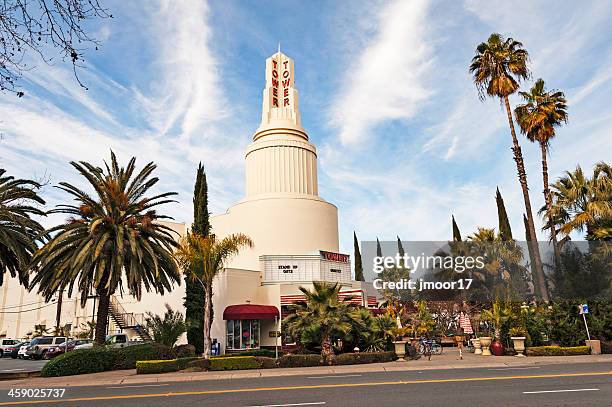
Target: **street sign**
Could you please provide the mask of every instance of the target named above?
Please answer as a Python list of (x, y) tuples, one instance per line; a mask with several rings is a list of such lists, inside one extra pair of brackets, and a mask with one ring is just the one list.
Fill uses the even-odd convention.
[(589, 312), (588, 304), (581, 304), (579, 307), (579, 313), (582, 314), (588, 314)]

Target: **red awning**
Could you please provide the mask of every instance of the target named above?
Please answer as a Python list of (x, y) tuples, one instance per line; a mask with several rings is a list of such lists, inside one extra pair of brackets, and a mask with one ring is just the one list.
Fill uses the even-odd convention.
[(240, 304), (242, 305), (231, 305), (225, 308), (223, 315), (223, 320), (256, 320), (273, 319), (280, 316), (278, 309), (274, 306), (266, 305)]

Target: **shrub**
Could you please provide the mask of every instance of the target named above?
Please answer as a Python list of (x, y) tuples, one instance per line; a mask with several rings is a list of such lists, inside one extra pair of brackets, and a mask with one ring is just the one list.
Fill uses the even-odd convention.
[(255, 356), (256, 360), (260, 363), (261, 367), (265, 369), (274, 368), (278, 367), (277, 360), (274, 358), (262, 356)]
[(155, 360), (167, 360), (174, 359), (174, 355), (169, 347), (155, 343), (147, 343), (110, 350), (114, 355), (114, 367), (110, 370), (132, 369), (136, 368), (136, 361)]
[(203, 358), (195, 358), (197, 359), (191, 361), (187, 363), (187, 368), (191, 368), (199, 370), (208, 370), (210, 367), (210, 360), (207, 360)]
[[(231, 353), (230, 356), (261, 356), (266, 357), (275, 358), (276, 355), (274, 350), (264, 349), (258, 349), (256, 350), (251, 350), (234, 353)], [(281, 352), (279, 349), (279, 356), (281, 356)]]
[(397, 359), (396, 353), (392, 352), (364, 352), (362, 353), (347, 353), (341, 354), (336, 357), (336, 363), (339, 365), (365, 364), (370, 363), (380, 363), (393, 361)]
[(44, 377), (59, 376), (93, 373), (111, 370), (130, 369), (136, 368), (136, 361), (155, 360), (166, 360), (175, 359), (169, 347), (153, 343), (146, 343), (117, 349), (111, 349), (103, 347), (95, 347), (91, 349), (75, 350), (59, 356), (47, 363), (40, 375)]
[(136, 370), (137, 374), (150, 374), (161, 373), (174, 372), (179, 370), (176, 358), (175, 360), (161, 360), (139, 361), (136, 364)]
[(177, 358), (192, 357), (196, 357), (195, 346), (191, 344), (182, 344), (184, 345), (179, 345), (173, 348), (173, 352)]
[(188, 364), (193, 361), (199, 358), (196, 357), (187, 357), (170, 360), (159, 360), (137, 361), (136, 364), (136, 368), (137, 374), (145, 374), (160, 373), (175, 372), (187, 368)]
[(48, 362), (43, 368), (41, 372), (42, 377), (64, 376), (82, 374), (93, 373), (111, 370), (114, 363), (114, 359), (112, 353), (108, 350), (104, 348), (95, 348), (91, 349), (75, 350), (61, 355)]
[(235, 357), (216, 357), (210, 359), (210, 365), (209, 370), (213, 371), (230, 370), (257, 369), (262, 367), (260, 362), (253, 356), (237, 356)]
[(318, 366), (323, 365), (324, 362), (320, 354), (303, 354), (295, 355), (289, 354), (283, 356), (279, 358), (279, 363), (278, 363), (280, 367), (305, 367)]
[(532, 347), (528, 348), (525, 352), (527, 356), (565, 356), (582, 355), (586, 355), (590, 354), (590, 346), (563, 347), (555, 346), (542, 346), (540, 347)]

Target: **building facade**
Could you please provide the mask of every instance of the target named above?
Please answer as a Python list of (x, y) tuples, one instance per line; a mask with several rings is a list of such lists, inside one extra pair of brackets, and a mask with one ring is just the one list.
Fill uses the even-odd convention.
[[(378, 294), (369, 283), (352, 281), (349, 255), (339, 253), (338, 222), (338, 208), (318, 196), (317, 152), (301, 123), (295, 79), (294, 61), (279, 51), (266, 60), (261, 123), (245, 153), (246, 177), (245, 197), (222, 214), (211, 217), (212, 232), (219, 238), (241, 232), (253, 239), (254, 247), (242, 250), (215, 279), (213, 286), (213, 304), (214, 318), (211, 335), (214, 342), (219, 343), (221, 352), (279, 346), (280, 319), (289, 311), (288, 306), (302, 298), (300, 287), (311, 288), (313, 281), (339, 282), (342, 286), (342, 295), (365, 307), (376, 307)], [(14, 279), (9, 279), (8, 284), (1, 288), (0, 311), (11, 305), (21, 309), (42, 307), (23, 314), (0, 314), (0, 333), (10, 337), (24, 337), (37, 324), (54, 325), (56, 307), (46, 305), (34, 294), (25, 292)], [(140, 301), (127, 295), (115, 297), (112, 306), (109, 332), (123, 330), (133, 336), (139, 336), (137, 325), (143, 324), (146, 311), (163, 314), (165, 302), (174, 309), (183, 311), (184, 286), (179, 286), (163, 296), (155, 293), (144, 293)], [(81, 309), (77, 300), (65, 298), (61, 321), (76, 329), (95, 315), (94, 299)], [(168, 223), (182, 237), (188, 232), (185, 224)]]

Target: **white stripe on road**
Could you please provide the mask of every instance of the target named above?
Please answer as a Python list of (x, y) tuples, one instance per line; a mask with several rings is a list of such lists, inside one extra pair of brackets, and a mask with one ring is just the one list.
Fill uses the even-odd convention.
[(129, 385), (119, 386), (115, 386), (105, 387), (108, 389), (116, 389), (131, 388), (150, 387), (158, 387), (167, 386), (170, 384), (147, 384), (143, 385)]
[(311, 376), (306, 378), (311, 379), (318, 379), (333, 378), (337, 378), (356, 377), (360, 377), (363, 375), (359, 374), (351, 374), (349, 375), (339, 375), (319, 376)]
[(537, 391), (533, 391), (523, 392), (523, 394), (531, 394), (550, 393), (571, 392), (593, 391), (598, 391), (601, 389), (592, 388), (590, 389), (575, 389), (555, 390)]
[(500, 368), (488, 369), (486, 370), (494, 371), (513, 370), (517, 370), (536, 369), (540, 369), (540, 367), (535, 367), (518, 367)]
[(24, 368), (17, 368), (13, 369), (6, 369), (2, 370), (2, 372), (6, 372), (23, 371), (27, 369)]
[(283, 404), (268, 405), (254, 406), (248, 406), (251, 407), (280, 407), (299, 406), (319, 405), (323, 405), (327, 403), (325, 402), (308, 402), (307, 403), (303, 403)]

